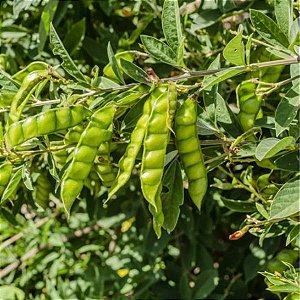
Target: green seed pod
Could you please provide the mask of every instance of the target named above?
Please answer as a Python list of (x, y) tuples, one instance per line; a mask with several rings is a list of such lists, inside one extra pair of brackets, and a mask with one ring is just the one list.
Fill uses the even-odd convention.
[(0, 167), (0, 196), (2, 195), (11, 177), (13, 168), (12, 164), (9, 162), (4, 162)]
[[(66, 148), (63, 148), (65, 145), (62, 139), (59, 141), (51, 141), (50, 143), (50, 147), (52, 151), (51, 153), (57, 169), (61, 170), (65, 165), (67, 161), (68, 156), (68, 152)], [(64, 149), (61, 149), (62, 148)], [(58, 149), (60, 150), (57, 150)]]
[(175, 126), (174, 128), (177, 148), (189, 183), (188, 192), (195, 205), (200, 209), (202, 201), (207, 189), (207, 172), (205, 167), (202, 153), (197, 133), (197, 105), (195, 101), (189, 98), (182, 105), (178, 110), (175, 116)]
[[(130, 142), (127, 147), (125, 153), (120, 160), (118, 164), (119, 168), (117, 176), (112, 185), (109, 191), (108, 196), (106, 202), (122, 187), (127, 183), (131, 175), (131, 173), (134, 167), (136, 158), (141, 148), (144, 138), (146, 132), (147, 126), (151, 113), (152, 107), (156, 100), (160, 95), (162, 93), (166, 91), (166, 86), (165, 85), (157, 87), (153, 90), (150, 96), (146, 100), (144, 104), (142, 116), (139, 119), (136, 125), (134, 130), (132, 132)], [(157, 142), (155, 142), (155, 138), (152, 136), (151, 138), (153, 147), (155, 147)], [(147, 138), (150, 141), (150, 137)], [(150, 142), (146, 142), (149, 144)]]
[(105, 142), (100, 145), (98, 155), (98, 161), (95, 165), (95, 170), (96, 168), (97, 173), (102, 181), (103, 185), (108, 187), (111, 186), (115, 179), (115, 175), (113, 169), (113, 168), (110, 162), (110, 142)]
[(46, 111), (24, 120), (14, 123), (8, 127), (7, 131), (4, 138), (7, 147), (10, 148), (14, 147), (34, 137), (37, 137), (42, 135), (46, 135), (72, 127), (82, 122), (82, 120), (90, 114), (89, 110), (82, 106), (78, 105), (71, 107), (62, 107)]
[(12, 78), (20, 82), (24, 82), (23, 81), (29, 73), (34, 72), (32, 71), (48, 70), (50, 66), (48, 64), (41, 61), (34, 61), (28, 65), (23, 69), (13, 75)]
[(258, 96), (256, 91), (257, 87), (253, 82), (248, 81), (244, 81), (237, 87), (236, 92), (237, 97), (240, 109), (238, 116), (238, 118), (244, 131), (251, 129), (254, 125), (255, 121), (258, 117), (263, 117), (258, 115), (260, 111), (262, 114), (261, 107), (262, 98), (259, 94)]
[(107, 106), (97, 110), (91, 117), (89, 124), (83, 132), (74, 152), (71, 163), (66, 170), (63, 176), (61, 186), (61, 197), (67, 214), (69, 217), (70, 210), (74, 201), (81, 191), (85, 181), (91, 170), (99, 148), (102, 143), (105, 143), (110, 141), (112, 137), (112, 124), (115, 111), (115, 108), (111, 106)]
[(51, 191), (51, 185), (48, 178), (46, 173), (41, 173), (37, 179), (35, 189), (35, 202), (40, 206), (45, 209), (48, 205), (49, 201), (49, 195)]
[(30, 98), (38, 84), (39, 83), (47, 78), (48, 74), (48, 70), (37, 70), (39, 71), (34, 71), (30, 73), (26, 76), (22, 82), (22, 84), (15, 96), (12, 102), (9, 114), (8, 125), (18, 121), (27, 102)]
[(83, 126), (80, 124), (74, 127), (69, 129), (65, 137), (65, 144), (69, 145), (72, 144), (77, 144), (80, 139), (81, 135), (84, 130)]
[[(144, 148), (142, 160), (142, 164), (140, 178), (142, 191), (145, 198), (155, 209), (156, 212), (158, 208), (156, 201), (156, 196), (159, 191), (159, 188), (161, 184), (163, 173), (165, 154), (170, 132), (167, 125), (168, 121), (168, 111), (169, 107), (168, 90), (160, 94), (160, 95), (154, 103), (148, 123), (144, 141)], [(153, 139), (159, 136), (162, 143), (153, 144)], [(149, 148), (146, 147), (149, 143), (153, 147)], [(155, 161), (151, 160), (155, 156)], [(160, 155), (156, 155), (155, 152)]]

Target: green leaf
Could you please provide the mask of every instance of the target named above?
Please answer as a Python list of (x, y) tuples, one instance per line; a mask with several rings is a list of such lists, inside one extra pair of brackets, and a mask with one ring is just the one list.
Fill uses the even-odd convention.
[(267, 16), (262, 12), (257, 10), (251, 9), (250, 10), (250, 18), (253, 25), (262, 38), (273, 45), (275, 45), (286, 48), (290, 45), (285, 35), (278, 26), (271, 18)]
[[(39, 38), (38, 51), (41, 52), (44, 48), (46, 40), (47, 40), (50, 28), (50, 24), (52, 21), (58, 5), (59, 1), (55, 0), (49, 0), (49, 1), (44, 8), (43, 12), (42, 13), (40, 22), (39, 27)], [(23, 1), (26, 2), (28, 1)]]
[(191, 26), (191, 31), (194, 32), (208, 27), (216, 23), (222, 18), (222, 14), (219, 9), (213, 9), (209, 10), (204, 10), (198, 13), (194, 19), (193, 18), (193, 22)]
[[(218, 85), (217, 84), (203, 91), (203, 97), (205, 108), (207, 112), (210, 119), (214, 122), (216, 117), (215, 104), (217, 96)], [(220, 67), (220, 54), (218, 54), (214, 61), (209, 65), (208, 70), (212, 70), (219, 69)], [(203, 83), (204, 85), (206, 81), (208, 76), (203, 77)]]
[(218, 272), (216, 269), (209, 269), (201, 272), (200, 273), (197, 277), (195, 284), (195, 293), (193, 299), (209, 299), (209, 295), (211, 294), (218, 284), (219, 281)]
[(281, 101), (278, 106), (275, 113), (275, 122), (276, 136), (279, 136), (284, 130), (288, 129), (289, 126), (296, 116), (299, 108), (300, 103), (299, 92), (299, 86), (300, 82), (298, 78), (297, 83), (297, 84), (292, 87)]
[(66, 35), (63, 41), (63, 43), (66, 49), (71, 56), (85, 37), (86, 24), (85, 26), (86, 22), (85, 18), (84, 18), (72, 25), (70, 29)]
[(238, 122), (236, 116), (231, 110), (227, 103), (219, 93), (217, 93), (216, 102), (216, 120), (231, 136), (236, 137), (243, 133), (242, 132), (238, 124)]
[(180, 45), (179, 46), (177, 53), (177, 61), (178, 65), (183, 67), (185, 66), (184, 59), (184, 53), (185, 39), (183, 38)]
[(275, 7), (275, 14), (277, 23), (279, 27), (286, 36), (289, 37), (289, 32), (293, 21), (292, 16), (292, 1), (290, 0), (276, 0), (274, 1)]
[(286, 242), (286, 246), (290, 244), (292, 242), (297, 239), (297, 238), (300, 234), (300, 224), (298, 224), (294, 226), (289, 232), (287, 236)]
[(169, 233), (174, 230), (177, 223), (180, 211), (179, 207), (183, 204), (184, 197), (183, 186), (181, 171), (180, 165), (178, 161), (174, 160), (169, 166), (166, 171), (163, 178), (163, 185), (168, 191), (162, 193), (162, 202), (164, 217), (164, 221), (163, 226)]
[(300, 162), (299, 155), (299, 151), (297, 150), (290, 152), (281, 156), (274, 161), (275, 165), (280, 169), (285, 170), (297, 172), (299, 171), (299, 160)]
[(269, 219), (270, 216), (269, 215), (267, 211), (263, 205), (257, 202), (255, 204), (257, 210), (265, 219)]
[(146, 51), (157, 60), (173, 66), (177, 66), (177, 56), (169, 46), (157, 39), (151, 36), (141, 35), (141, 40), (144, 46)]
[(236, 67), (238, 68), (234, 68), (223, 70), (215, 74), (214, 74), (207, 76), (205, 81), (203, 81), (202, 86), (202, 90), (208, 89), (209, 88), (218, 83), (242, 73), (246, 70), (244, 67)]
[(63, 61), (62, 66), (66, 71), (67, 73), (76, 79), (81, 82), (87, 82), (86, 78), (84, 76), (77, 67), (74, 62), (69, 55), (59, 37), (53, 26), (52, 22), (50, 25), (50, 43), (52, 44), (53, 48), (53, 54), (55, 55), (59, 55)]
[(107, 48), (107, 53), (109, 61), (110, 64), (117, 78), (120, 83), (125, 84), (125, 82), (123, 76), (122, 71), (121, 71), (116, 59), (112, 48), (110, 43), (109, 41)]
[(299, 176), (285, 183), (280, 189), (275, 196), (271, 205), (270, 214), (270, 220), (281, 218), (286, 218), (295, 214), (300, 211), (299, 201), (300, 189), (300, 178)]
[(281, 140), (276, 138), (267, 138), (261, 141), (258, 145), (256, 149), (255, 157), (260, 161), (264, 159), (269, 158), (274, 156), (281, 151), (286, 149), (294, 144), (295, 142), (294, 138), (289, 136), (282, 139)]
[(253, 201), (241, 200), (236, 200), (228, 199), (224, 197), (221, 197), (221, 199), (225, 207), (226, 207), (232, 211), (239, 212), (254, 212), (256, 209), (255, 204)]
[(13, 175), (11, 178), (4, 191), (1, 199), (0, 204), (4, 203), (15, 191), (17, 188), (20, 181), (22, 177), (22, 168), (19, 168)]
[(252, 38), (253, 34), (252, 32), (248, 38), (246, 45), (245, 53), (246, 59), (246, 64), (248, 65), (250, 64), (251, 54)]
[(27, 188), (27, 189), (32, 190), (34, 189), (33, 186), (31, 177), (30, 172), (26, 166), (27, 165), (23, 165), (22, 172), (22, 177), (24, 184)]
[(243, 32), (241, 31), (230, 41), (229, 41), (225, 48), (224, 47), (223, 54), (224, 58), (229, 62), (235, 65), (245, 65), (245, 48), (242, 39)]
[(133, 63), (129, 61), (125, 60), (121, 58), (121, 60), (120, 60), (123, 71), (130, 77), (136, 81), (142, 83), (149, 84), (151, 81), (147, 73), (142, 69)]
[(275, 293), (290, 293), (288, 294), (294, 293), (299, 294), (299, 291), (300, 285), (298, 286), (297, 286), (287, 283), (280, 285), (275, 285), (268, 288), (266, 289), (268, 290)]
[(299, 38), (300, 28), (300, 17), (297, 17), (292, 23), (290, 28), (289, 39), (289, 40), (291, 44), (289, 47), (289, 49), (293, 50), (293, 46), (296, 45), (300, 46), (299, 45), (300, 36)]
[(174, 52), (174, 53), (178, 53), (178, 50), (183, 38), (180, 20), (180, 15), (179, 11), (178, 2), (177, 0), (165, 0), (164, 2), (162, 14), (162, 27), (164, 35), (168, 44)]

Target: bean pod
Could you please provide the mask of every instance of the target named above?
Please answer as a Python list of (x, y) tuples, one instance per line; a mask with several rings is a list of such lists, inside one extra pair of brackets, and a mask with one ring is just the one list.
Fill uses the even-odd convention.
[(48, 205), (49, 199), (49, 195), (51, 191), (51, 185), (48, 178), (46, 173), (41, 173), (37, 179), (36, 183), (35, 192), (35, 201), (37, 204), (43, 208), (46, 208)]
[(82, 106), (78, 105), (71, 107), (63, 107), (49, 110), (15, 123), (9, 126), (5, 135), (5, 142), (7, 147), (11, 148), (21, 144), (26, 141), (34, 137), (46, 135), (72, 127), (82, 122), (83, 119), (89, 115), (89, 110)]
[(109, 187), (111, 186), (115, 179), (115, 174), (113, 170), (113, 168), (110, 161), (110, 142), (105, 142), (100, 145), (98, 155), (98, 161), (95, 165), (95, 166), (97, 173), (102, 181), (103, 185)]
[(65, 144), (64, 144), (63, 140), (59, 140), (61, 141), (51, 141), (50, 144), (51, 152), (53, 159), (55, 163), (56, 168), (60, 170), (64, 167), (67, 161), (68, 156), (68, 152), (66, 148), (64, 148)]
[(153, 104), (145, 135), (140, 178), (142, 191), (145, 198), (155, 209), (158, 212), (158, 208), (156, 195), (158, 194), (162, 179), (166, 149), (169, 138), (168, 117), (169, 102), (168, 99), (168, 91), (166, 90), (160, 94), (160, 95)]
[(151, 112), (151, 108), (154, 102), (161, 92), (165, 91), (165, 87), (156, 87), (151, 94), (148, 99), (144, 102), (143, 112), (136, 125), (132, 132), (130, 142), (127, 146), (125, 153), (120, 160), (118, 164), (119, 168), (117, 176), (110, 189), (108, 196), (107, 201), (123, 186), (127, 183), (130, 177), (135, 164), (136, 157), (141, 148), (145, 135), (148, 122)]
[(28, 74), (24, 79), (21, 86), (15, 96), (12, 102), (9, 114), (8, 123), (8, 125), (18, 121), (25, 106), (38, 84), (48, 76), (48, 70), (39, 70), (37, 71), (33, 71)]
[(237, 88), (236, 92), (240, 110), (238, 114), (238, 118), (244, 131), (251, 129), (254, 125), (256, 118), (262, 117), (261, 104), (262, 100), (262, 96), (256, 94), (256, 86), (254, 83), (247, 81), (243, 81)]
[(20, 82), (24, 82), (23, 81), (29, 73), (34, 72), (32, 71), (48, 70), (50, 66), (46, 63), (41, 61), (34, 61), (18, 72), (13, 75), (12, 78)]
[(0, 196), (2, 195), (11, 177), (13, 168), (11, 163), (9, 162), (4, 162), (0, 167)]
[(174, 128), (177, 148), (189, 183), (188, 192), (195, 205), (200, 209), (202, 201), (207, 189), (207, 172), (205, 167), (202, 153), (197, 133), (197, 104), (192, 98), (188, 98), (177, 111), (175, 118), (175, 124)]
[(91, 117), (91, 119), (88, 125), (82, 134), (80, 139), (74, 151), (71, 163), (66, 170), (63, 176), (61, 186), (61, 197), (68, 217), (72, 205), (75, 199), (81, 192), (85, 180), (88, 176), (92, 167), (94, 161), (98, 152), (98, 149), (102, 143), (109, 142), (112, 137), (112, 123), (115, 111), (115, 108), (111, 106), (107, 106), (96, 111)]

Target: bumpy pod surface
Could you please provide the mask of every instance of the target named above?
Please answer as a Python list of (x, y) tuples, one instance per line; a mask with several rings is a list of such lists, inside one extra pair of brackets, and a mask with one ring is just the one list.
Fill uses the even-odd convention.
[(136, 158), (142, 146), (152, 108), (154, 103), (161, 93), (165, 91), (166, 86), (162, 86), (154, 89), (149, 97), (145, 101), (142, 114), (137, 123), (134, 130), (132, 131), (131, 136), (130, 142), (127, 146), (125, 153), (120, 160), (118, 164), (119, 168), (117, 176), (112, 185), (109, 192), (107, 201), (123, 186), (127, 183), (131, 175), (131, 173), (134, 167)]
[(145, 198), (155, 209), (157, 212), (158, 208), (156, 196), (159, 192), (162, 179), (166, 149), (169, 139), (168, 116), (169, 103), (168, 98), (168, 91), (166, 90), (160, 94), (160, 95), (153, 104), (144, 139), (144, 145), (140, 178), (142, 191)]
[(95, 165), (95, 168), (103, 184), (103, 185), (108, 187), (111, 186), (115, 179), (115, 174), (112, 166), (110, 160), (110, 142), (105, 142), (100, 145), (98, 155), (98, 161)]
[(255, 120), (259, 117), (259, 113), (262, 113), (261, 109), (262, 97), (256, 93), (257, 85), (253, 83), (248, 81), (243, 81), (237, 88), (236, 92), (239, 104), (240, 110), (239, 115), (238, 113), (238, 118), (244, 131), (246, 131), (250, 129), (254, 126)]
[(207, 172), (205, 167), (202, 153), (197, 133), (197, 105), (195, 101), (189, 98), (188, 98), (177, 111), (175, 118), (175, 125), (174, 129), (175, 131), (176, 145), (189, 183), (188, 192), (195, 205), (200, 209), (202, 201), (207, 189)]
[(45, 173), (41, 173), (37, 179), (36, 183), (35, 192), (35, 200), (37, 204), (43, 208), (46, 208), (48, 205), (49, 199), (49, 195), (51, 191), (51, 184), (46, 174)]
[(82, 120), (90, 114), (89, 110), (82, 106), (78, 105), (71, 107), (63, 107), (49, 110), (15, 123), (14, 123), (8, 127), (5, 137), (5, 142), (7, 147), (10, 148), (21, 144), (31, 138), (49, 134), (72, 127), (82, 122)]
[(28, 100), (31, 96), (38, 84), (39, 83), (46, 78), (48, 74), (48, 70), (37, 70), (31, 72), (27, 75), (26, 76), (22, 82), (21, 86), (18, 91), (15, 95), (11, 104), (10, 112), (9, 113), (8, 124), (18, 121), (21, 115), (23, 109)]
[(63, 176), (61, 186), (61, 198), (68, 216), (72, 205), (77, 196), (79, 195), (83, 187), (85, 179), (88, 177), (94, 161), (98, 152), (98, 149), (102, 143), (109, 142), (112, 137), (112, 123), (115, 111), (115, 108), (111, 106), (107, 106), (99, 109), (92, 115), (89, 124), (83, 132), (79, 141), (74, 151), (71, 163), (68, 167)]

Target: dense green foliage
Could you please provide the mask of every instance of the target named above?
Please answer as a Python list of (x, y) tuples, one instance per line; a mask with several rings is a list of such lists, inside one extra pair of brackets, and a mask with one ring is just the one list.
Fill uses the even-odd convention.
[(1, 232), (0, 257), (0, 299), (123, 299), (129, 296), (136, 299), (299, 299), (299, 251), (300, 245), (299, 218), (299, 4), (289, 0), (249, 1), (218, 0), (186, 1), (167, 0), (103, 1), (7, 0), (0, 3), (0, 88), (0, 204)]

